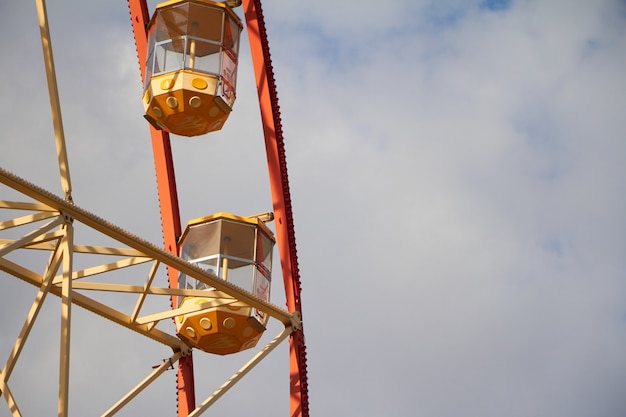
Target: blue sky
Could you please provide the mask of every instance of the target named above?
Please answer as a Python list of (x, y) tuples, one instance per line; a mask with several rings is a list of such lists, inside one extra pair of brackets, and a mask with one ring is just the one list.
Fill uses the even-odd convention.
[(492, 11), (499, 11), (508, 9), (512, 4), (513, 2), (510, 0), (485, 0), (487, 1), (483, 1), (480, 5), (481, 8), (486, 9)]
[[(626, 279), (626, 140), (626, 4), (622, 1), (415, 1), (346, 3), (326, 0), (304, 3), (267, 0), (263, 3), (281, 107), (302, 280), (312, 415), (526, 417), (617, 417), (626, 414)], [(152, 155), (140, 100), (141, 84), (125, 2), (48, 1), (76, 204), (157, 244), (161, 238)], [(256, 99), (247, 44), (242, 44), (236, 108), (223, 131), (199, 139), (173, 138), (182, 219), (192, 219), (220, 211), (246, 214), (266, 211), (271, 204)], [(0, 37), (13, 40), (2, 44), (0, 97), (0, 119), (4, 127), (0, 166), (60, 194), (34, 3), (0, 3)], [(82, 327), (74, 333), (77, 356), (71, 364), (79, 383), (73, 388), (72, 409), (78, 416), (105, 409), (166, 353), (89, 316), (78, 315)], [(277, 351), (237, 389), (219, 401), (215, 414), (287, 415), (286, 349)], [(204, 397), (239, 365), (238, 360), (197, 356), (198, 397)], [(30, 366), (42, 370), (41, 391), (56, 380), (56, 353), (31, 347), (32, 363), (15, 373), (14, 392), (26, 396)], [(142, 395), (132, 412), (157, 413), (174, 407), (173, 376)], [(50, 317), (52, 332), (42, 325), (35, 346), (58, 346), (57, 326)], [(2, 276), (17, 300), (31, 300), (33, 290)], [(2, 310), (7, 318), (28, 307), (3, 298)], [(17, 332), (13, 319), (2, 321), (6, 335)], [(55, 388), (40, 403), (56, 407)], [(273, 288), (272, 300), (281, 306), (281, 286)], [(31, 415), (50, 414), (31, 403)], [(0, 345), (0, 358), (7, 353), (8, 335)], [(0, 417), (10, 414), (0, 406)]]

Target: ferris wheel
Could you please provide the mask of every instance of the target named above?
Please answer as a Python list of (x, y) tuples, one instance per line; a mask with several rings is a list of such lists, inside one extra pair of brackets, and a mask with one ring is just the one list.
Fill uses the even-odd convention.
[[(172, 355), (153, 368), (138, 384), (100, 415), (111, 416), (119, 412), (169, 369), (176, 369), (177, 412), (180, 417), (201, 415), (284, 341), (289, 342), (288, 374), (290, 417), (309, 417), (306, 353), (302, 320), (301, 289), (281, 120), (265, 24), (260, 0), (172, 0), (159, 4), (151, 16), (145, 0), (127, 0), (143, 84), (143, 103), (152, 143), (161, 215), (164, 248), (155, 246), (74, 204), (45, 1), (36, 0), (46, 69), (63, 196), (57, 196), (0, 167), (0, 182), (30, 200), (16, 201), (0, 200), (0, 271), (39, 288), (4, 366), (0, 370), (0, 392), (12, 416), (23, 416), (20, 404), (27, 400), (13, 394), (11, 375), (17, 366), (48, 295), (56, 295), (61, 299), (59, 373), (57, 412), (60, 417), (69, 416), (72, 310), (77, 305), (153, 342), (170, 347)], [(193, 137), (221, 130), (235, 107), (241, 32), (247, 30), (260, 108), (272, 202), (271, 210), (256, 215), (215, 212), (181, 225), (170, 135)], [(253, 357), (212, 393), (196, 392), (192, 351), (218, 358), (244, 351), (254, 352)], [(270, 290), (279, 286), (272, 282), (272, 265), (280, 264), (287, 309), (270, 303)], [(139, 283), (120, 282), (107, 277), (130, 270), (141, 279)], [(130, 295), (133, 301), (125, 305), (113, 297), (109, 303), (90, 294)], [(280, 324), (280, 332), (265, 345), (262, 338), (270, 322)], [(154, 298), (170, 298), (170, 308), (158, 311), (148, 308)], [(78, 228), (87, 229), (94, 242), (79, 242)], [(168, 287), (157, 286), (155, 278), (160, 273), (168, 274)]]

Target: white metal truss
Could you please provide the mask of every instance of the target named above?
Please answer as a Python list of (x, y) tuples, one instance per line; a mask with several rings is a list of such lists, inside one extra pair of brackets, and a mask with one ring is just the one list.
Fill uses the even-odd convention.
[[(47, 295), (52, 294), (61, 298), (61, 339), (58, 409), (58, 416), (68, 416), (68, 408), (71, 320), (72, 307), (77, 305), (155, 341), (170, 347), (173, 353), (170, 358), (154, 370), (124, 397), (102, 415), (111, 416), (120, 410), (181, 357), (191, 350), (182, 340), (155, 327), (159, 322), (192, 311), (202, 311), (223, 305), (240, 306), (248, 305), (263, 311), (285, 326), (280, 334), (259, 350), (256, 355), (194, 410), (190, 416), (199, 416), (295, 330), (300, 327), (298, 313), (290, 313), (182, 259), (177, 257), (66, 201), (0, 168), (0, 182), (32, 199), (38, 203), (0, 201), (0, 208), (10, 213), (25, 212), (32, 213), (0, 222), (0, 270), (39, 288), (21, 331), (0, 374), (0, 390), (13, 416), (23, 416), (9, 386), (11, 375)], [(216, 289), (214, 291), (165, 288), (152, 285), (157, 269), (171, 267)], [(142, 315), (142, 308), (148, 297), (193, 296), (207, 298), (209, 302), (193, 306)], [(151, 264), (143, 285), (129, 285), (106, 282), (107, 273), (144, 264)], [(81, 224), (119, 243), (120, 247), (104, 247), (96, 245), (78, 245), (74, 243), (74, 226)], [(11, 261), (8, 256), (20, 251), (46, 251), (50, 253), (44, 272), (40, 274), (27, 266)], [(84, 292), (110, 292), (136, 295), (136, 300), (125, 312), (87, 296)], [(79, 255), (88, 255), (104, 261), (79, 270), (73, 268), (74, 258)], [(9, 239), (1, 237), (9, 231), (20, 236)], [(103, 282), (85, 281), (97, 275)], [(111, 257), (121, 258), (109, 263)]]

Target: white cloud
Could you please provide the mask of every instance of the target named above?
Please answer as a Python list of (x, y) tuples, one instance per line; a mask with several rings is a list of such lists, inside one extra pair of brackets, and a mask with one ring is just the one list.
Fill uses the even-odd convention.
[[(626, 82), (622, 74), (626, 58), (623, 2), (513, 1), (507, 9), (491, 12), (480, 9), (480, 2), (332, 3), (265, 2), (265, 10), (283, 119), (303, 287), (304, 316), (307, 335), (312, 414), (479, 416), (616, 416), (626, 411), (621, 389), (626, 379), (625, 332), (624, 190)], [(141, 118), (139, 76), (124, 4), (49, 3), (76, 202), (156, 243), (160, 236), (151, 151), (145, 122)], [(270, 204), (256, 104), (246, 45), (242, 44), (239, 94), (234, 113), (222, 133), (195, 140), (172, 138), (183, 220), (223, 210), (249, 214), (265, 210)], [(29, 51), (3, 48), (0, 70), (16, 82), (0, 84), (1, 96), (15, 98), (17, 106), (0, 103), (0, 117), (7, 132), (0, 164), (58, 191), (47, 99), (42, 68), (33, 8), (13, 4), (0, 6), (0, 36), (19, 32), (17, 44)], [(265, 368), (250, 378), (270, 378), (278, 389), (266, 391), (268, 405), (286, 401), (285, 356), (268, 362), (281, 370), (274, 373)], [(197, 358), (199, 386), (205, 391), (236, 362), (217, 365), (213, 358)], [(242, 389), (220, 411), (245, 410), (250, 404), (236, 400), (250, 391)], [(282, 405), (264, 407), (268, 416), (287, 411)], [(38, 124), (24, 112), (30, 102)], [(31, 58), (25, 69), (13, 65)], [(277, 278), (274, 296), (282, 291)]]

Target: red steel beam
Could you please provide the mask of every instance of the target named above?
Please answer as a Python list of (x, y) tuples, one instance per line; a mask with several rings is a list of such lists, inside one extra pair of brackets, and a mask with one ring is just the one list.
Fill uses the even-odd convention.
[[(260, 0), (243, 0), (243, 4), (257, 88), (265, 141), (271, 190), (274, 209), (276, 234), (282, 269), (288, 311), (302, 313), (300, 294), (301, 291), (290, 195), (281, 122), (275, 83), (264, 20)], [(309, 417), (306, 353), (303, 328), (291, 333), (290, 340), (290, 417)]]
[[(173, 162), (169, 134), (164, 131), (159, 131), (150, 125), (150, 131), (152, 143), (161, 215), (163, 235), (165, 250), (178, 256), (178, 238), (181, 234), (181, 224)], [(192, 355), (190, 354), (181, 358), (178, 363), (177, 388), (178, 417), (187, 417), (195, 408), (195, 393)], [(145, 71), (147, 48), (147, 39), (146, 28), (150, 18), (146, 0), (128, 0), (130, 15), (136, 45), (142, 82)], [(178, 287), (178, 272), (172, 268), (168, 268), (169, 285), (172, 289)]]

